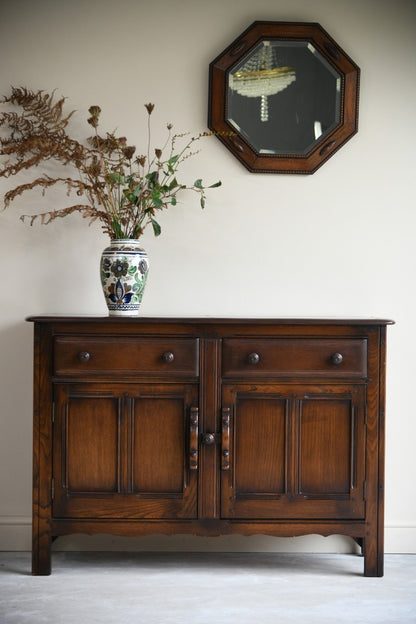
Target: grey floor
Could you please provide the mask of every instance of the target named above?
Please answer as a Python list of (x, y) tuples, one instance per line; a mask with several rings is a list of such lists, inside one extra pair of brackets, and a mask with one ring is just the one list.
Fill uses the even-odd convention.
[(416, 555), (386, 555), (385, 575), (382, 579), (362, 577), (363, 559), (356, 555), (221, 553), (95, 553), (57, 552), (53, 554), (53, 574), (48, 577), (31, 577), (30, 572), (30, 553), (0, 553), (0, 624), (249, 624), (344, 624), (416, 624)]

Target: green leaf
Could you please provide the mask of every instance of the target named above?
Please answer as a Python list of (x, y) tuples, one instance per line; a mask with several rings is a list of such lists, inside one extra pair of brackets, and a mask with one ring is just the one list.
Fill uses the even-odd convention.
[(161, 200), (161, 195), (158, 189), (154, 188), (152, 192), (151, 198), (155, 206), (159, 208), (163, 207), (164, 203), (162, 199)]
[(208, 188), (214, 188), (218, 187), (222, 185), (222, 182), (220, 181), (217, 182), (207, 187)]
[(171, 205), (175, 206), (177, 204), (177, 200), (175, 196), (174, 195), (171, 199)]
[(132, 192), (128, 189), (124, 189), (123, 191), (123, 195), (127, 198), (128, 201), (134, 203), (136, 200), (136, 198)]
[(159, 236), (161, 233), (161, 228), (159, 224), (152, 218), (151, 217), (151, 222), (155, 236)]
[(119, 239), (124, 237), (123, 234), (122, 228), (121, 227), (117, 220), (114, 217), (112, 220), (112, 230), (115, 236), (115, 237)]
[(107, 175), (107, 177), (108, 181), (121, 185), (125, 185), (125, 181), (124, 176), (117, 172), (112, 172)]
[(201, 196), (200, 201), (201, 208), (204, 209), (205, 207), (205, 200), (204, 196)]
[(169, 190), (173, 190), (174, 188), (179, 186), (179, 185), (176, 178), (173, 178), (169, 185)]
[(157, 183), (157, 180), (158, 172), (156, 171), (148, 173), (146, 176), (145, 176), (148, 181), (148, 187), (150, 188), (154, 187)]
[(194, 183), (194, 187), (198, 188), (199, 189), (203, 189), (202, 180), (203, 179), (197, 179)]
[(174, 166), (177, 162), (179, 158), (179, 156), (177, 155), (175, 155), (171, 157), (167, 163), (169, 173), (173, 173), (174, 171)]

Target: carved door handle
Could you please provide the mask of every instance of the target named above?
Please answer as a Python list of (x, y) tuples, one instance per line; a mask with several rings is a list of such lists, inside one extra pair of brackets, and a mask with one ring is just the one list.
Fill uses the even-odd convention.
[(189, 447), (189, 470), (198, 470), (198, 448), (199, 426), (199, 411), (198, 407), (191, 407), (190, 412)]
[(230, 408), (222, 408), (222, 425), (221, 440), (222, 444), (221, 451), (221, 469), (225, 471), (230, 471), (230, 416), (231, 412)]

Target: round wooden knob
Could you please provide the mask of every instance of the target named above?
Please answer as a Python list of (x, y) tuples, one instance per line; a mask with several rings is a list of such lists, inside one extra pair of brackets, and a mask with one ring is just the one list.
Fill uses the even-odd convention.
[(174, 353), (169, 351), (164, 353), (163, 352), (162, 359), (165, 363), (170, 363), (174, 361)]
[(331, 360), (333, 364), (338, 365), (342, 363), (343, 359), (343, 357), (341, 353), (335, 353), (331, 355)]
[(260, 356), (258, 353), (252, 352), (254, 353), (250, 353), (247, 358), (249, 363), (252, 364), (258, 364), (258, 363), (260, 360)]
[(89, 361), (90, 357), (90, 353), (86, 352), (87, 351), (83, 351), (78, 354), (78, 358), (81, 362), (85, 362)]

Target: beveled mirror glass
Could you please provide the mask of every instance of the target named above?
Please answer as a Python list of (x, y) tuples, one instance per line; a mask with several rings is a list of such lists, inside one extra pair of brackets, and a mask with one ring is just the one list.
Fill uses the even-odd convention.
[(209, 127), (241, 162), (251, 171), (283, 173), (313, 173), (357, 131), (359, 69), (318, 24), (300, 24), (268, 22), (256, 22), (210, 64)]

